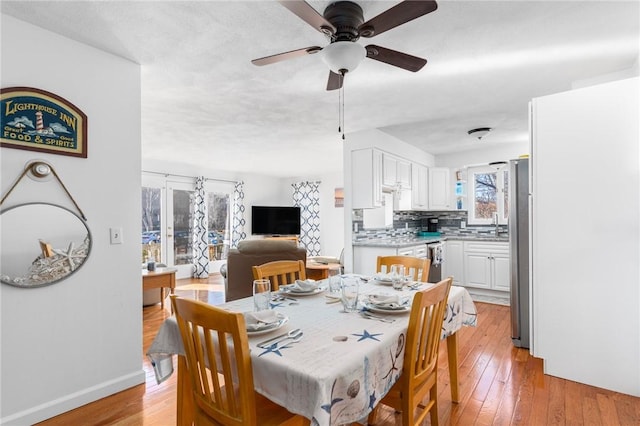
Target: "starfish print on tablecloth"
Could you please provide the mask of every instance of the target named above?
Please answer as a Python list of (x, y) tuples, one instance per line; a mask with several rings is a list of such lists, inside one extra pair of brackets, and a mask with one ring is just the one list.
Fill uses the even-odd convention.
[(371, 339), (376, 341), (380, 340), (376, 337), (379, 336), (383, 334), (384, 333), (378, 333), (372, 334), (367, 331), (368, 330), (363, 330), (363, 334), (352, 333), (353, 336), (361, 337), (357, 340), (359, 342), (366, 339)]
[(282, 357), (283, 356), (281, 352), (279, 352), (283, 349), (287, 349), (293, 347), (291, 343), (285, 345), (281, 345), (281, 344), (277, 342), (265, 348), (264, 347), (265, 351), (258, 355), (259, 357), (269, 353), (273, 353), (277, 355)]

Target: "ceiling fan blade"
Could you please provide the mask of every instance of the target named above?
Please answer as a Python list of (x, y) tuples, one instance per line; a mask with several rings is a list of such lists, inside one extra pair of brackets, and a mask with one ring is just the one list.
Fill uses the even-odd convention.
[(374, 45), (369, 45), (365, 47), (367, 52), (366, 56), (369, 58), (411, 71), (416, 72), (423, 68), (427, 61), (426, 59), (421, 58), (404, 53), (389, 49)]
[(303, 0), (280, 0), (279, 3), (317, 30), (323, 33), (323, 34), (332, 35), (336, 32), (336, 28), (311, 6)]
[(277, 54), (261, 58), (255, 59), (251, 61), (254, 65), (260, 66), (267, 65), (295, 58), (309, 54), (317, 53), (323, 49), (318, 46), (313, 46), (305, 48)]
[(437, 9), (437, 2), (430, 0), (419, 1), (411, 0), (406, 0), (389, 9), (361, 25), (359, 29), (360, 35), (364, 37), (373, 37), (426, 14), (433, 12)]
[(330, 71), (326, 90), (328, 91), (340, 89), (343, 85), (344, 76), (333, 72), (334, 71)]

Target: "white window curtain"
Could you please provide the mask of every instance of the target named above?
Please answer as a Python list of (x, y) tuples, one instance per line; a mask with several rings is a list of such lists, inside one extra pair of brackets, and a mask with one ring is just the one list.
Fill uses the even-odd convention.
[(194, 278), (206, 278), (209, 276), (208, 271), (209, 267), (208, 232), (208, 220), (206, 204), (206, 196), (204, 187), (205, 177), (196, 177), (195, 190), (193, 194), (194, 199), (192, 205), (194, 210), (193, 219), (193, 256), (195, 269), (194, 270)]
[(316, 256), (321, 254), (320, 233), (320, 200), (319, 191), (320, 181), (311, 182), (305, 181), (292, 184), (293, 188), (293, 196), (294, 206), (300, 207), (301, 211), (301, 225), (300, 244), (306, 248), (309, 256)]
[(236, 248), (238, 243), (247, 238), (244, 229), (246, 222), (244, 215), (245, 214), (244, 197), (244, 181), (240, 181), (235, 183), (233, 198), (232, 215), (232, 231), (231, 248)]

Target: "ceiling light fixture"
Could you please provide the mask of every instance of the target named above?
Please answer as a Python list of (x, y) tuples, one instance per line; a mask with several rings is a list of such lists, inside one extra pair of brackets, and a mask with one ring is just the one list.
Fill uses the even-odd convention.
[(320, 54), (322, 59), (332, 72), (340, 76), (340, 82), (338, 94), (339, 112), (339, 121), (338, 132), (342, 134), (342, 139), (345, 140), (344, 127), (344, 78), (347, 73), (353, 71), (366, 56), (366, 49), (357, 43), (350, 41), (337, 41), (332, 43), (323, 49)]
[(327, 46), (320, 52), (323, 62), (336, 74), (344, 75), (344, 73), (353, 71), (366, 56), (366, 49), (359, 44), (351, 41), (336, 41)]
[(482, 140), (486, 135), (488, 135), (492, 128), (486, 127), (482, 127), (484, 128), (478, 128), (469, 130), (468, 133), (470, 135), (477, 138), (478, 140)]
[(508, 163), (505, 161), (493, 161), (495, 162), (490, 162), (489, 165), (490, 166), (496, 170), (498, 171)]

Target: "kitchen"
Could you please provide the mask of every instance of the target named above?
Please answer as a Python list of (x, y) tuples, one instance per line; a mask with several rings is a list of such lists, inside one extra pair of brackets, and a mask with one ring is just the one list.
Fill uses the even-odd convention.
[[(353, 235), (353, 271), (373, 275), (377, 255), (405, 255), (431, 259), (430, 282), (436, 282), (443, 276), (454, 276), (454, 284), (465, 286), (477, 300), (509, 305), (509, 251), (504, 190), (508, 181), (507, 161), (500, 161), (491, 168), (487, 165), (453, 170), (440, 167), (426, 167), (386, 152), (373, 149), (365, 149), (352, 152), (355, 188), (353, 204), (354, 208), (351, 220)], [(381, 189), (373, 190), (382, 197), (377, 203), (361, 196), (367, 193), (362, 186), (377, 179), (369, 179), (369, 174), (356, 170), (370, 158), (379, 166), (371, 169), (381, 169)], [(487, 203), (487, 211), (475, 213), (469, 201), (476, 190), (474, 183), (487, 177), (491, 179), (493, 201)], [(426, 204), (419, 201), (426, 197)]]
[[(528, 216), (532, 220), (529, 224), (531, 253), (526, 256), (530, 270), (521, 273), (531, 279), (526, 287), (529, 299), (516, 297), (523, 309), (520, 316), (529, 319), (529, 346), (517, 338), (513, 344), (529, 348), (532, 355), (543, 360), (545, 374), (638, 396), (640, 382), (637, 303), (638, 299), (638, 195), (637, 142), (638, 126), (637, 77), (619, 80), (605, 77), (599, 80), (576, 84), (573, 90), (533, 99), (530, 106), (531, 144), (514, 141), (511, 150), (486, 150), (438, 156), (436, 165), (434, 157), (407, 146), (383, 132), (370, 131), (352, 136), (344, 148), (345, 199), (382, 204), (385, 192), (381, 190), (384, 153), (410, 160), (414, 164), (437, 169), (448, 168), (450, 182), (456, 182), (456, 172), (472, 166), (516, 159), (522, 155), (531, 154)], [(489, 246), (478, 256), (471, 255), (472, 243), (481, 253), (485, 244), (508, 244), (504, 241), (459, 241), (445, 240), (443, 273), (458, 275), (468, 285), (472, 281), (482, 286), (468, 289), (477, 295), (478, 289), (508, 292), (499, 288), (508, 266), (506, 259), (514, 252), (509, 248), (500, 252)], [(345, 204), (346, 229), (345, 269), (356, 268), (363, 239), (374, 236), (384, 243), (385, 237), (401, 237), (424, 228), (423, 219), (435, 216), (427, 201), (426, 211), (420, 211), (420, 225), (409, 220), (408, 213), (392, 212), (393, 228), (383, 226), (368, 233), (362, 203), (353, 205), (363, 209), (361, 230), (357, 211), (354, 221), (352, 206)], [(463, 228), (461, 217), (448, 231), (467, 232), (475, 223), (469, 223), (470, 209)], [(600, 320), (599, 312), (615, 307), (615, 325)], [(370, 153), (371, 161), (353, 161), (352, 152)], [(488, 234), (495, 229), (495, 223), (490, 220), (477, 226)], [(489, 270), (488, 280), (476, 282), (475, 270)], [(446, 185), (448, 195), (456, 201), (455, 184)], [(464, 214), (456, 204), (447, 214)], [(597, 170), (598, 179), (584, 180)], [(615, 226), (603, 226), (602, 217)], [(441, 224), (453, 225), (446, 216)], [(502, 217), (498, 217), (499, 232)]]

